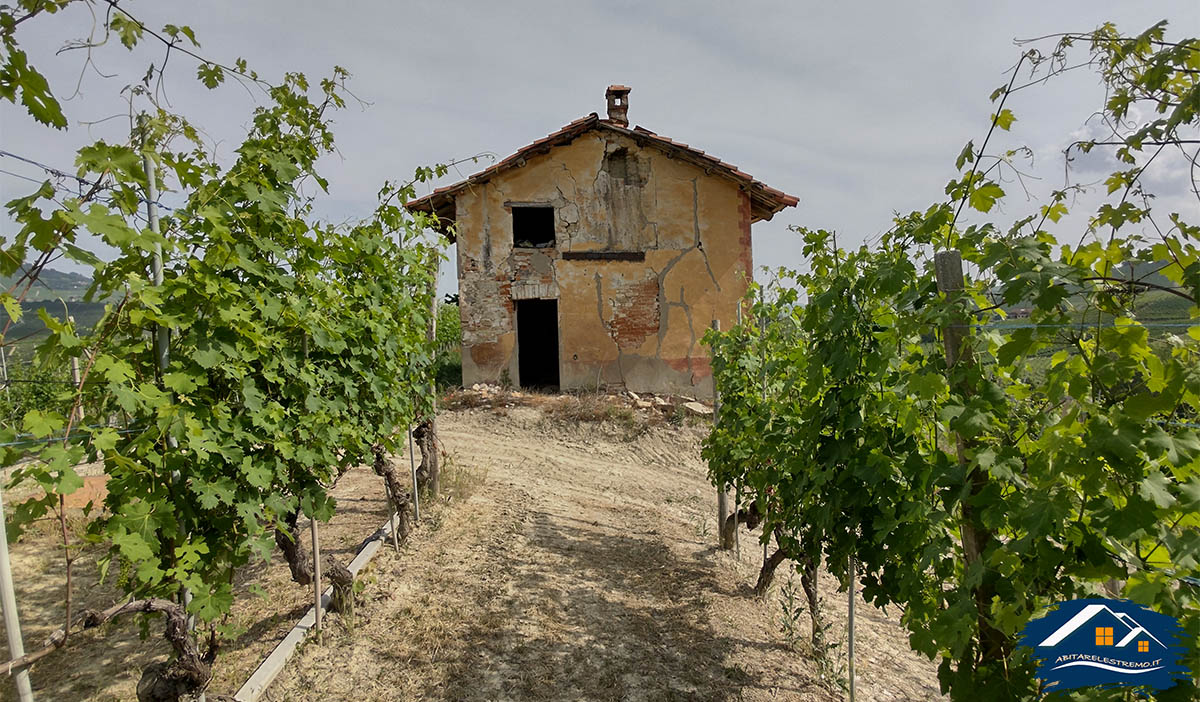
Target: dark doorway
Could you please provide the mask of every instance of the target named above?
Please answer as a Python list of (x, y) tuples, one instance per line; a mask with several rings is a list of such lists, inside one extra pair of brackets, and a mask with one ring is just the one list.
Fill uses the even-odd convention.
[(560, 381), (559, 373), (557, 299), (528, 299), (516, 301), (517, 339), (520, 385), (524, 388), (540, 388), (557, 389)]

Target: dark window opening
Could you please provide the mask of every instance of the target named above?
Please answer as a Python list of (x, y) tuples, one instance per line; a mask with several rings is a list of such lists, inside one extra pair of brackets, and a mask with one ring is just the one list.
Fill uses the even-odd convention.
[(512, 210), (513, 220), (513, 236), (514, 246), (520, 248), (547, 248), (555, 246), (554, 208), (549, 206), (514, 206)]
[(534, 388), (557, 389), (560, 381), (559, 375), (557, 299), (528, 299), (516, 301), (517, 343), (519, 381), (521, 388)]

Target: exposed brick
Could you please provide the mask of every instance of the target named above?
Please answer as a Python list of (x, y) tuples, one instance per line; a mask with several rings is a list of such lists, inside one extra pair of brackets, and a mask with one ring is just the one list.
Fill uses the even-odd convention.
[(614, 295), (612, 319), (609, 325), (610, 334), (620, 348), (637, 348), (650, 336), (658, 333), (660, 325), (660, 313), (658, 300), (659, 288), (657, 278), (627, 284), (616, 290)]
[(738, 205), (740, 248), (739, 258), (748, 281), (753, 279), (753, 269), (751, 224), (752, 220), (750, 195), (746, 192), (739, 191)]

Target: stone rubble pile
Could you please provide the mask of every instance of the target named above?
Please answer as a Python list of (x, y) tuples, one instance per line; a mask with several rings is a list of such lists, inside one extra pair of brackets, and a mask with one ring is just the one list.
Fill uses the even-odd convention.
[[(661, 395), (650, 393), (637, 393), (630, 391), (621, 391), (617, 393), (610, 393), (603, 396), (606, 401), (615, 405), (622, 405), (641, 410), (655, 410), (665, 412), (675, 411), (677, 407), (692, 416), (701, 417), (712, 417), (713, 409), (710, 404), (699, 401), (693, 397), (678, 395)], [(487, 402), (504, 402), (508, 400), (530, 397), (530, 393), (506, 389), (499, 384), (475, 383), (462, 392), (470, 393)]]

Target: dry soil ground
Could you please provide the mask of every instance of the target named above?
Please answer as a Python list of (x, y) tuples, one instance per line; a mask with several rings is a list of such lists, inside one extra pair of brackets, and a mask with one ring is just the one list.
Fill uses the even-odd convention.
[[(352, 631), (336, 627), (323, 646), (307, 646), (269, 691), (269, 700), (841, 700), (841, 690), (821, 682), (818, 667), (805, 652), (788, 649), (779, 626), (779, 587), (764, 600), (755, 600), (749, 592), (762, 557), (751, 535), (743, 531), (742, 561), (715, 549), (715, 498), (698, 453), (702, 428), (662, 426), (633, 434), (627, 424), (571, 424), (548, 418), (536, 408), (448, 412), (439, 420), (442, 439), (456, 468), (485, 476), (469, 498), (448, 508), (422, 527), (400, 557), (386, 551), (374, 562), (358, 625)], [(938, 697), (934, 666), (909, 651), (902, 628), (877, 610), (861, 604), (858, 635), (860, 700), (924, 700)], [(827, 575), (823, 583), (834, 623), (832, 637), (844, 635), (845, 596)]]
[[(363, 574), (355, 627), (331, 614), (323, 645), (307, 642), (263, 698), (267, 700), (742, 700), (838, 700), (843, 693), (826, 680), (804, 644), (790, 649), (779, 624), (782, 574), (770, 596), (760, 601), (749, 593), (762, 557), (754, 536), (743, 530), (741, 559), (715, 549), (715, 499), (698, 452), (703, 426), (646, 425), (622, 412), (603, 422), (574, 422), (569, 416), (532, 407), (452, 410), (439, 417), (450, 501), (427, 506), (421, 525), (398, 555), (383, 548)], [(156, 623), (145, 643), (131, 621), (75, 644), (38, 665), (33, 674), (40, 700), (131, 700), (139, 669), (166, 656)], [(242, 631), (223, 650), (211, 692), (231, 695), (307, 607), (309, 592), (289, 582), (285, 565), (280, 560), (245, 571), (238, 579), (264, 587), (270, 597), (239, 596), (230, 622)], [(894, 611), (889, 616), (860, 602), (857, 638), (859, 700), (921, 700), (938, 698), (933, 664), (910, 652)], [(38, 642), (60, 623), (61, 601), (60, 557), (48, 532), (13, 547), (26, 641)], [(355, 469), (338, 485), (339, 513), (322, 533), (323, 548), (348, 561), (357, 547), (385, 518), (379, 480), (367, 469)], [(77, 606), (101, 607), (120, 596), (112, 586), (96, 586), (88, 563), (81, 564)], [(822, 582), (834, 640), (844, 636), (845, 595), (827, 575)], [(803, 625), (795, 638), (807, 640)]]

